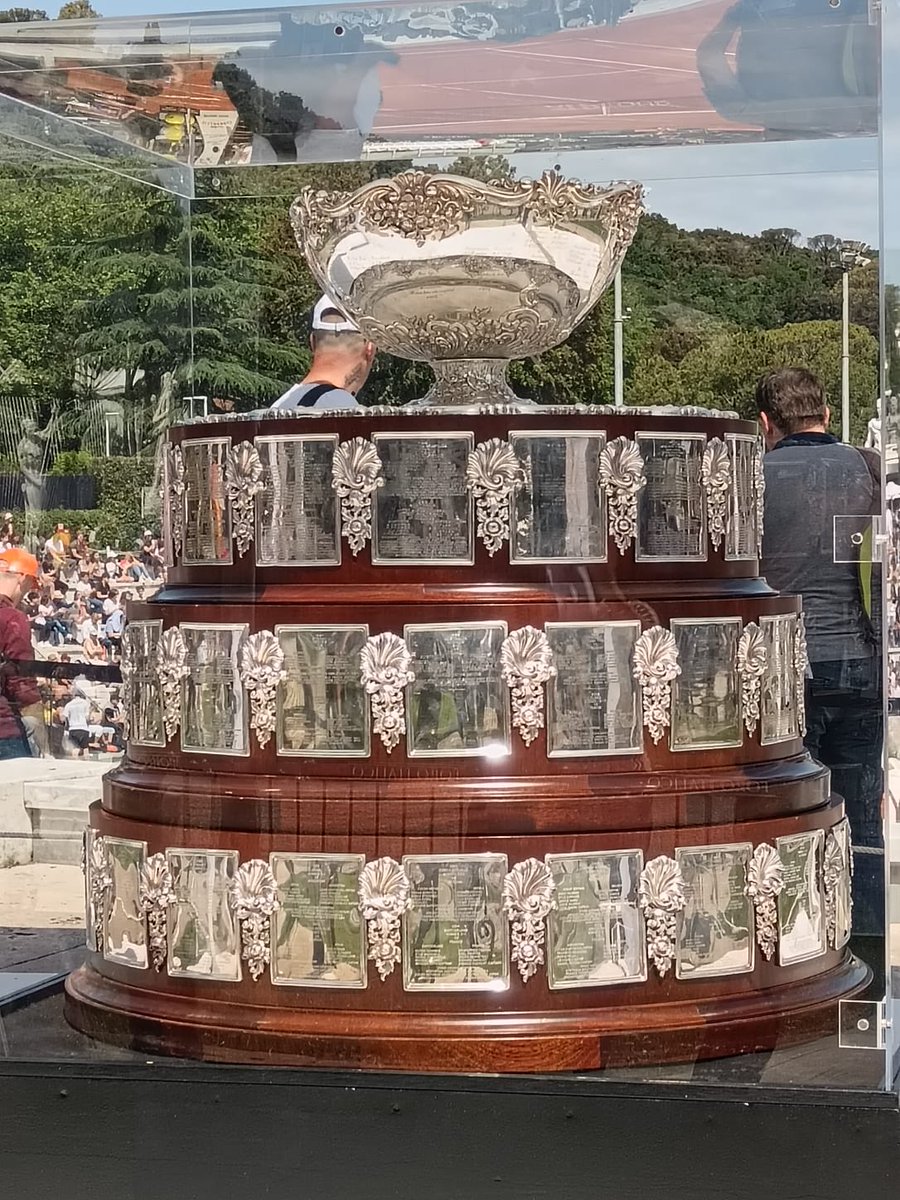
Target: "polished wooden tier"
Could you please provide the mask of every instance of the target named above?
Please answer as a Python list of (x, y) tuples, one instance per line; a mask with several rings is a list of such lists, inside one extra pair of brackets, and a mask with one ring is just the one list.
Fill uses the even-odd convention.
[[(85, 1033), (149, 1051), (218, 1060), (456, 1071), (576, 1070), (727, 1055), (785, 1044), (834, 1028), (836, 1003), (864, 986), (867, 970), (849, 955), (849, 852), (841, 802), (802, 746), (803, 646), (798, 600), (775, 595), (757, 575), (758, 460), (754, 428), (734, 419), (627, 412), (364, 416), (217, 422), (173, 430), (172, 446), (228, 438), (190, 484), (170, 457), (168, 504), (177, 564), (155, 602), (129, 607), (128, 704), (133, 733), (125, 764), (107, 777), (87, 844), (89, 960), (68, 982), (67, 1015)], [(278, 507), (297, 506), (290, 488), (273, 504), (268, 438), (332, 438), (329, 452), (360, 437), (364, 456), (380, 437), (470, 435), (471, 447), (499, 444), (494, 480), (518, 430), (553, 438), (590, 433), (565, 469), (592, 520), (564, 523), (560, 541), (594, 549), (579, 561), (547, 560), (537, 497), (558, 517), (560, 499), (550, 473), (538, 488), (540, 450), (511, 459), (533, 508), (507, 508), (510, 537), (494, 545), (476, 493), (455, 495), (473, 561), (411, 563), (385, 561), (386, 533), (348, 549), (355, 531), (327, 501), (330, 479), (309, 484), (333, 525), (314, 544), (330, 553), (340, 539), (339, 563), (263, 566), (260, 547), (279, 545)], [(307, 716), (335, 682), (359, 690), (361, 652), (383, 634), (403, 661), (390, 690), (387, 726), (378, 724), (381, 679), (355, 704), (366, 720), (351, 754), (310, 735)], [(631, 533), (620, 550), (613, 506), (629, 527), (623, 457), (599, 481), (583, 466), (618, 438), (625, 452), (653, 435), (694, 445), (690, 479), (678, 449), (632, 493)], [(311, 912), (296, 880), (337, 865), (359, 884)], [(293, 635), (353, 629), (353, 650), (317, 659), (289, 653)], [(572, 626), (581, 630), (542, 676), (526, 677), (541, 655), (511, 669), (510, 648), (551, 649)], [(685, 561), (635, 552), (660, 535), (672, 549), (692, 522), (698, 534)], [(434, 662), (459, 653), (464, 630), (477, 631), (455, 676), (435, 682)], [(572, 719), (590, 691), (594, 715), (615, 701), (618, 724)], [(655, 486), (663, 488), (675, 517), (641, 514)], [(450, 736), (437, 737), (437, 715), (451, 708)], [(255, 442), (268, 466), (261, 476), (248, 446)], [(191, 562), (210, 548), (231, 562)], [(464, 692), (477, 686), (488, 699), (468, 706)], [(407, 510), (399, 524), (427, 542)], [(423, 700), (425, 681), (442, 703)]]

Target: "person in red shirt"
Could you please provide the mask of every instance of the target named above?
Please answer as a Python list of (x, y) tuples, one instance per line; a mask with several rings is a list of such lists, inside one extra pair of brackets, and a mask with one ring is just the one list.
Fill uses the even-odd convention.
[(0, 760), (32, 756), (25, 719), (35, 715), (35, 709), (39, 710), (41, 698), (34, 680), (16, 675), (14, 663), (20, 660), (30, 661), (33, 657), (30, 623), (24, 612), (18, 607), (26, 594), (35, 586), (39, 572), (37, 559), (19, 546), (0, 551)]

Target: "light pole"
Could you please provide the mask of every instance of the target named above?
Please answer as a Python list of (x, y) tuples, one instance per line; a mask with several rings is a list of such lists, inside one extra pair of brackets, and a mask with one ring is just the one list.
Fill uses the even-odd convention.
[(619, 407), (624, 405), (624, 323), (628, 318), (630, 310), (623, 310), (621, 266), (614, 275), (614, 405)]
[(865, 255), (869, 247), (862, 241), (843, 241), (840, 246), (840, 262), (842, 274), (842, 316), (841, 335), (842, 339), (841, 358), (841, 437), (843, 442), (849, 444), (850, 438), (849, 314), (849, 274), (856, 267), (865, 265), (871, 260)]

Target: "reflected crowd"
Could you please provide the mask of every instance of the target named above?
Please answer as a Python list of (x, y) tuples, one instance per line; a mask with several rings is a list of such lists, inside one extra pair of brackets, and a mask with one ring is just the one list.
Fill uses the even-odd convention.
[[(21, 607), (30, 624), (34, 685), (40, 701), (23, 718), (30, 754), (35, 757), (104, 757), (124, 751), (123, 723), (118, 684), (77, 675), (71, 679), (58, 677), (53, 664), (117, 665), (120, 661), (126, 606), (130, 599), (148, 598), (163, 582), (163, 559), (158, 535), (146, 528), (132, 550), (97, 549), (82, 529), (73, 533), (61, 523), (43, 544), (38, 560), (40, 571), (36, 587), (25, 595)], [(0, 528), (0, 552), (20, 546), (24, 538), (7, 512)], [(42, 663), (47, 663), (45, 674), (39, 670)]]

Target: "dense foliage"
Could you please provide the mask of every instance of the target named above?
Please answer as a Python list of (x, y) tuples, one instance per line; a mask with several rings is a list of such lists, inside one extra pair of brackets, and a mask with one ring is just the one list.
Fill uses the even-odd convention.
[[(191, 202), (116, 173), (14, 160), (0, 162), (0, 391), (32, 396), (39, 425), (55, 414), (54, 449), (98, 451), (109, 377), (118, 378), (114, 453), (151, 455), (162, 426), (182, 413), (182, 397), (196, 394), (231, 399), (244, 410), (268, 404), (303, 373), (307, 360), (306, 316), (318, 290), (296, 248), (286, 210), (299, 186), (349, 187), (375, 176), (373, 165), (259, 168), (199, 174), (200, 198)], [(837, 236), (824, 234), (803, 243), (795, 230), (776, 228), (754, 238), (720, 229), (689, 232), (652, 213), (643, 220), (625, 266), (625, 394), (628, 404), (694, 403), (751, 412), (754, 379), (767, 367), (790, 362), (806, 364), (823, 375), (835, 408), (840, 394), (840, 269)], [(609, 294), (563, 347), (514, 365), (510, 374), (517, 389), (544, 401), (609, 403), (613, 397), (612, 302)], [(854, 439), (861, 438), (877, 396), (877, 261), (851, 272), (851, 384)], [(422, 394), (429, 384), (428, 368), (382, 356), (362, 397), (367, 402), (398, 403)], [(455, 169), (476, 174), (511, 172), (504, 160), (462, 160)], [(14, 460), (17, 431), (0, 423), (0, 455)]]

